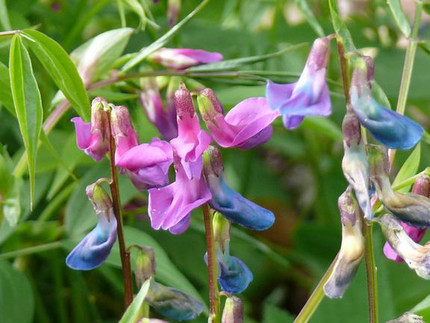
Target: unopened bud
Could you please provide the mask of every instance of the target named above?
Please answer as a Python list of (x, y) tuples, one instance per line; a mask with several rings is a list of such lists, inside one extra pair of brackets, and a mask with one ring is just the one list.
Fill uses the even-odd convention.
[(167, 11), (168, 25), (169, 27), (173, 27), (176, 23), (178, 19), (181, 8), (182, 1), (180, 0), (168, 0), (167, 7)]
[(241, 299), (235, 296), (231, 296), (229, 297), (228, 297), (225, 303), (222, 316), (222, 323), (242, 323), (244, 320), (244, 308), (243, 303)]
[(149, 247), (138, 247), (138, 253), (136, 259), (135, 275), (137, 286), (143, 286), (144, 282), (155, 275), (156, 269), (155, 259), (153, 249)]

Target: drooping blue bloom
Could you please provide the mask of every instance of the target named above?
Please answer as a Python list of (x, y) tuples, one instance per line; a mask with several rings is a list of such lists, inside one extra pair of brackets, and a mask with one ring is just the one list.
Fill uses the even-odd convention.
[(98, 218), (98, 225), (89, 233), (83, 239), (72, 251), (66, 258), (66, 263), (68, 267), (77, 270), (90, 270), (99, 266), (105, 261), (109, 254), (116, 239), (116, 233), (117, 223), (110, 198), (106, 191), (97, 183), (97, 182), (87, 187), (87, 195), (91, 202)]
[(383, 106), (374, 99), (371, 94), (371, 90), (370, 86), (373, 80), (368, 78), (368, 74), (365, 61), (361, 60), (362, 63), (357, 63), (353, 72), (350, 91), (351, 105), (361, 124), (370, 131), (374, 138), (386, 146), (391, 149), (409, 149), (416, 145), (422, 138), (424, 131), (420, 125), (407, 117), (402, 115)]
[(331, 104), (329, 92), (326, 80), (327, 67), (330, 53), (330, 37), (315, 39), (304, 69), (297, 83), (288, 84), (278, 84), (268, 81), (266, 89), (266, 96), (271, 109), (279, 111), (283, 118), (284, 126), (289, 129), (296, 129), (307, 115), (314, 115), (327, 116), (331, 114)]
[(244, 291), (248, 286), (253, 279), (253, 275), (245, 263), (238, 258), (227, 254), (224, 254), (218, 257), (219, 271), (218, 281), (222, 290), (229, 293), (234, 294), (238, 294)]
[(255, 230), (265, 230), (272, 226), (275, 220), (274, 213), (248, 200), (228, 186), (225, 181), (222, 162), (219, 150), (211, 145), (204, 154), (204, 175), (213, 198), (208, 202), (212, 208), (218, 211), (231, 222), (236, 223), (248, 228)]

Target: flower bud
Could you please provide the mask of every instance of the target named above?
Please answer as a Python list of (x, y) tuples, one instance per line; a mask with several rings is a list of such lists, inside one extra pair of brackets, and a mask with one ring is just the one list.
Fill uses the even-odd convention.
[(157, 63), (166, 67), (174, 69), (180, 70), (188, 68), (192, 66), (209, 63), (221, 61), (223, 57), (220, 53), (204, 51), (204, 50), (184, 48), (176, 49), (162, 48), (148, 56), (148, 60), (151, 62)]
[(106, 154), (109, 150), (110, 139), (109, 122), (109, 116), (107, 111), (107, 102), (101, 98), (96, 98), (92, 101), (91, 112), (91, 122), (89, 123), (84, 122), (80, 117), (76, 117), (71, 120), (75, 125), (77, 144), (78, 148), (82, 150), (96, 161), (100, 161)]
[(221, 323), (243, 323), (244, 321), (244, 308), (243, 303), (241, 299), (235, 296), (231, 296), (226, 299), (226, 300), (223, 311)]
[(420, 125), (408, 118), (384, 107), (371, 97), (371, 84), (373, 80), (368, 78), (373, 76), (373, 61), (369, 58), (355, 58), (354, 63), (350, 90), (351, 106), (362, 125), (370, 131), (375, 138), (389, 148), (394, 149), (410, 149), (420, 140), (423, 135), (424, 131)]
[(342, 241), (339, 254), (332, 272), (328, 280), (324, 286), (324, 293), (330, 298), (341, 298), (349, 286), (357, 271), (360, 263), (364, 255), (364, 237), (362, 231), (362, 224), (361, 215), (357, 204), (354, 199), (350, 190), (346, 190), (338, 199), (338, 205), (341, 217), (342, 229)]
[(114, 137), (116, 145), (115, 161), (119, 161), (119, 158), (123, 156), (125, 152), (138, 145), (138, 137), (136, 132), (132, 124), (129, 112), (127, 108), (123, 106), (117, 106), (111, 105), (111, 122), (112, 134)]
[(227, 246), (230, 240), (230, 230), (231, 226), (229, 221), (225, 218), (223, 217), (221, 213), (217, 212), (215, 212), (212, 220), (214, 237), (215, 243), (219, 246), (221, 251), (225, 252), (227, 248)]
[(204, 152), (204, 175), (207, 183), (212, 194), (212, 199), (208, 202), (212, 208), (218, 211), (230, 221), (254, 230), (265, 230), (272, 226), (275, 220), (274, 214), (270, 211), (246, 199), (227, 185), (225, 181), (222, 162), (220, 153), (217, 148), (211, 146)]
[(430, 279), (430, 244), (428, 243), (422, 246), (414, 242), (405, 231), (401, 225), (399, 220), (390, 214), (386, 214), (377, 218), (377, 220), (381, 227), (383, 233), (388, 242), (396, 253), (402, 258), (410, 268), (416, 271), (417, 275), (425, 279)]
[(203, 312), (204, 306), (202, 302), (187, 294), (174, 288), (168, 287), (151, 280), (151, 284), (145, 300), (156, 312), (168, 318), (180, 321), (189, 320), (193, 320)]
[(425, 323), (424, 319), (420, 316), (409, 312), (406, 312), (399, 317), (393, 320), (388, 321), (385, 323)]
[(156, 270), (156, 266), (154, 253), (152, 247), (138, 247), (138, 253), (136, 259), (135, 275), (137, 286), (141, 286), (149, 279), (155, 275)]
[(167, 7), (167, 13), (168, 25), (169, 27), (173, 27), (176, 23), (178, 19), (181, 8), (181, 0), (168, 0)]
[(66, 258), (66, 264), (71, 268), (77, 270), (91, 270), (101, 265), (106, 259), (110, 252), (113, 245), (116, 240), (116, 234), (117, 222), (115, 217), (111, 199), (107, 192), (101, 187), (100, 183), (106, 179), (101, 179), (95, 183), (87, 186), (86, 192), (89, 199), (92, 204), (98, 218), (98, 225), (89, 233), (83, 239), (72, 251)]

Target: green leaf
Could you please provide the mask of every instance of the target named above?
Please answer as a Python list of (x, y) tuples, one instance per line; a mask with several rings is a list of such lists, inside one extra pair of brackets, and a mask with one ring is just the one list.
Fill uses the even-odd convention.
[(430, 55), (430, 41), (423, 40), (418, 43), (419, 47), (423, 50), (428, 54)]
[(21, 178), (15, 178), (13, 183), (12, 190), (7, 196), (3, 203), (3, 207), (1, 211), (3, 212), (4, 217), (8, 222), (10, 227), (14, 227), (16, 226), (21, 215), (21, 203), (20, 205), (22, 180)]
[(402, 9), (401, 5), (400, 0), (387, 0), (387, 3), (389, 7), (397, 25), (401, 31), (404, 35), (404, 36), (409, 37), (411, 33), (411, 28), (407, 18), (406, 17)]
[(26, 276), (21, 272), (17, 270), (6, 261), (0, 259), (0, 322), (5, 323), (29, 323), (33, 322), (34, 302), (33, 294), (31, 286)]
[(10, 77), (12, 94), (16, 113), (20, 129), (23, 139), (27, 154), (30, 183), (30, 204), (32, 205), (34, 196), (35, 180), (35, 171), (36, 155), (40, 133), (42, 128), (43, 111), (40, 93), (36, 80), (34, 76), (30, 59), (28, 52), (24, 46), (19, 35), (15, 35), (12, 40), (10, 51)]
[(8, 11), (5, 0), (0, 0), (0, 23), (2, 26), (4, 30), (10, 30), (12, 29), (9, 18)]
[(342, 141), (343, 137), (342, 131), (338, 125), (330, 119), (319, 116), (314, 116), (306, 118), (303, 122), (302, 127), (306, 129), (310, 129), (316, 132), (318, 132), (325, 136), (326, 136), (335, 141)]
[(0, 62), (0, 102), (11, 114), (15, 116), (15, 112), (14, 107), (13, 100), (11, 92), (10, 83), (9, 70), (4, 64)]
[(264, 308), (263, 323), (279, 323), (277, 322), (291, 323), (294, 321), (294, 317), (288, 312), (281, 309), (276, 306), (269, 303), (268, 303), (264, 305)]
[[(395, 179), (392, 184), (393, 187), (397, 185), (407, 179), (413, 176), (417, 173), (420, 162), (421, 152), (421, 144), (419, 143), (415, 148), (403, 165), (399, 171)], [(410, 185), (397, 190), (400, 192), (409, 192), (410, 190), (411, 185)]]
[(121, 28), (119, 29), (114, 29), (100, 34), (86, 42), (71, 52), (70, 56), (72, 60), (76, 65), (78, 70), (84, 79), (85, 83), (90, 83), (98, 78), (109, 70), (114, 62), (120, 57), (126, 46), (133, 31), (133, 28)]
[(341, 19), (339, 15), (337, 7), (336, 0), (329, 0), (329, 3), (331, 19), (333, 27), (336, 33), (342, 40), (345, 47), (346, 52), (352, 51), (356, 50), (350, 33), (345, 24)]
[(137, 323), (141, 318), (142, 320), (142, 313), (141, 309), (148, 292), (151, 283), (151, 279), (148, 279), (141, 287), (138, 293), (135, 297), (133, 301), (127, 309), (126, 311), (120, 320), (119, 323)]
[(90, 110), (89, 101), (85, 87), (79, 74), (74, 64), (66, 52), (57, 42), (45, 35), (35, 30), (22, 30), (22, 35), (26, 37), (26, 42), (50, 75), (55, 83), (78, 113), (87, 122), (90, 118)]
[(324, 37), (325, 35), (323, 28), (321, 26), (311, 10), (306, 0), (295, 0), (295, 2), (299, 8), (300, 8), (306, 19), (309, 24), (315, 32), (319, 37)]
[[(193, 296), (201, 301), (201, 297), (197, 291), (193, 286), (171, 261), (166, 253), (160, 245), (150, 236), (144, 232), (135, 228), (124, 226), (124, 234), (126, 246), (134, 245), (148, 246), (152, 248), (155, 254), (156, 268), (156, 279), (168, 286), (174, 287)], [(117, 267), (121, 267), (121, 263), (118, 246), (114, 246), (106, 262)], [(134, 267), (136, 255), (132, 252), (131, 261), (132, 267)]]
[(186, 72), (203, 72), (203, 71), (207, 72), (223, 70), (228, 70), (235, 69), (241, 65), (250, 64), (262, 61), (285, 54), (287, 52), (295, 50), (300, 48), (307, 44), (303, 43), (302, 44), (292, 45), (285, 48), (277, 52), (273, 53), (255, 56), (245, 57), (236, 59), (226, 60), (220, 62), (202, 65), (189, 68)]
[(181, 30), (182, 27), (187, 23), (198, 13), (205, 7), (209, 0), (203, 0), (196, 8), (181, 21), (173, 27), (166, 33), (147, 47), (144, 48), (139, 51), (136, 56), (135, 56), (123, 66), (122, 71), (123, 73), (131, 69), (140, 63), (149, 55), (162, 47)]

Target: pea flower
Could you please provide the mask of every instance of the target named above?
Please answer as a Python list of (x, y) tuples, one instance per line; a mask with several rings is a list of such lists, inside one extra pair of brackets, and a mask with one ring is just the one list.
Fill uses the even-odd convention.
[(377, 102), (371, 95), (371, 85), (373, 81), (373, 73), (368, 72), (369, 58), (357, 58), (353, 71), (350, 90), (351, 104), (353, 110), (362, 125), (370, 131), (374, 138), (386, 146), (391, 149), (409, 149), (416, 145), (422, 138), (424, 131), (420, 125), (412, 120), (396, 112), (386, 108)]
[[(428, 197), (430, 196), (430, 177), (426, 175), (418, 178), (415, 182), (412, 189), (412, 193)], [(404, 222), (399, 222), (405, 231), (413, 241), (417, 243), (421, 241), (424, 236), (426, 231), (425, 229), (421, 229), (411, 226)], [(395, 261), (399, 263), (403, 262), (403, 260), (393, 249), (388, 242), (386, 242), (383, 249), (384, 253), (387, 258)]]
[(168, 105), (164, 106), (160, 94), (155, 78), (146, 78), (142, 83), (142, 91), (140, 95), (140, 101), (144, 111), (148, 119), (159, 131), (165, 139), (170, 140), (177, 137), (177, 130), (176, 113), (174, 105)]
[(368, 150), (369, 155), (370, 177), (378, 193), (378, 196), (385, 208), (402, 221), (418, 228), (425, 228), (430, 226), (430, 199), (424, 196), (411, 193), (407, 194), (396, 192), (392, 189), (389, 179), (387, 169), (388, 165), (387, 160), (387, 150), (380, 146), (369, 145)]
[(212, 146), (210, 146), (204, 154), (204, 175), (212, 195), (212, 197), (209, 201), (209, 205), (214, 209), (218, 211), (230, 221), (254, 230), (265, 230), (272, 226), (276, 218), (273, 213), (246, 199), (237, 192), (232, 189), (226, 184), (224, 176), (224, 168), (219, 150)]
[(297, 83), (288, 84), (278, 84), (268, 81), (266, 89), (266, 95), (269, 105), (272, 110), (279, 111), (282, 116), (284, 125), (288, 129), (295, 129), (300, 125), (306, 115), (314, 115), (327, 116), (331, 114), (331, 104), (329, 92), (326, 80), (327, 69), (330, 53), (330, 41), (331, 37), (317, 38), (313, 44), (303, 71)]
[(138, 190), (143, 190), (154, 187), (166, 186), (169, 182), (168, 173), (169, 168), (173, 161), (173, 153), (170, 144), (155, 137), (150, 143), (138, 145), (138, 140), (137, 135), (132, 125), (130, 116), (127, 108), (120, 106), (111, 106), (111, 113), (112, 134), (114, 137), (116, 145), (115, 162), (116, 166), (121, 167)]
[[(224, 218), (221, 214), (215, 212), (213, 219), (213, 226), (216, 255), (218, 263), (218, 281), (222, 290), (228, 293), (235, 294), (239, 294), (245, 290), (253, 279), (252, 273), (243, 261), (236, 257), (230, 255), (230, 224), (228, 220)], [(207, 263), (207, 253), (205, 256), (205, 260)]]
[(167, 186), (160, 188), (155, 188), (149, 189), (148, 210), (149, 216), (151, 220), (151, 226), (156, 230), (160, 229), (167, 230), (174, 234), (179, 234), (183, 232), (188, 228), (190, 219), (191, 211), (196, 208), (202, 205), (211, 199), (211, 194), (203, 177), (202, 176), (189, 178), (178, 156), (174, 155), (174, 163), (176, 174), (176, 178), (175, 182)]
[(415, 270), (418, 276), (425, 279), (430, 279), (430, 245), (428, 242), (423, 246), (413, 241), (405, 231), (397, 218), (389, 214), (376, 218), (381, 227), (383, 233), (388, 242), (398, 256), (402, 258), (411, 269)]
[(349, 286), (357, 271), (360, 263), (364, 255), (364, 238), (362, 230), (362, 222), (360, 212), (358, 206), (351, 193), (351, 189), (347, 189), (338, 199), (338, 205), (341, 217), (342, 229), (342, 241), (340, 251), (333, 270), (328, 280), (324, 286), (324, 293), (330, 298), (341, 298)]
[(91, 270), (101, 265), (106, 259), (109, 254), (116, 239), (116, 234), (117, 222), (115, 217), (111, 199), (107, 192), (101, 187), (100, 182), (105, 179), (99, 181), (86, 187), (86, 193), (92, 204), (98, 218), (98, 225), (89, 233), (83, 239), (71, 252), (66, 259), (67, 266), (76, 270)]
[(209, 134), (202, 130), (201, 131), (199, 120), (194, 107), (190, 92), (186, 89), (185, 85), (181, 84), (179, 89), (175, 93), (175, 105), (177, 114), (178, 132), (178, 137), (171, 140), (171, 144), (179, 157), (183, 168), (187, 177), (191, 179), (195, 177), (200, 178), (202, 167), (202, 155), (212, 140)]
[(238, 297), (234, 296), (230, 296), (226, 299), (225, 303), (222, 316), (222, 322), (225, 323), (243, 323), (244, 321), (244, 306), (242, 300)]
[(223, 57), (220, 53), (216, 52), (209, 52), (204, 50), (196, 49), (183, 48), (175, 49), (166, 48), (162, 48), (148, 56), (148, 61), (156, 63), (162, 65), (166, 67), (174, 69), (179, 70), (185, 69), (193, 66), (221, 61)]
[(344, 140), (344, 156), (342, 162), (342, 169), (345, 177), (353, 189), (357, 198), (360, 207), (364, 213), (366, 219), (371, 219), (373, 215), (372, 206), (370, 200), (369, 186), (370, 182), (369, 175), (369, 167), (367, 159), (367, 156), (361, 136), (361, 129), (360, 124), (356, 116), (348, 110), (342, 125)]
[(101, 161), (109, 150), (110, 133), (109, 128), (108, 112), (106, 110), (107, 102), (101, 98), (96, 98), (92, 101), (91, 110), (91, 123), (84, 122), (80, 117), (73, 117), (71, 120), (75, 125), (77, 147), (82, 150), (88, 155), (92, 157), (96, 161)]
[(278, 111), (271, 110), (267, 102), (267, 99), (258, 97), (246, 99), (235, 106), (224, 116), (224, 110), (222, 106), (211, 89), (205, 89), (200, 92), (197, 98), (199, 109), (202, 117), (216, 142), (223, 147), (236, 147), (242, 149), (248, 149), (253, 148), (266, 142), (270, 139), (273, 131), (271, 123), (280, 115)]

